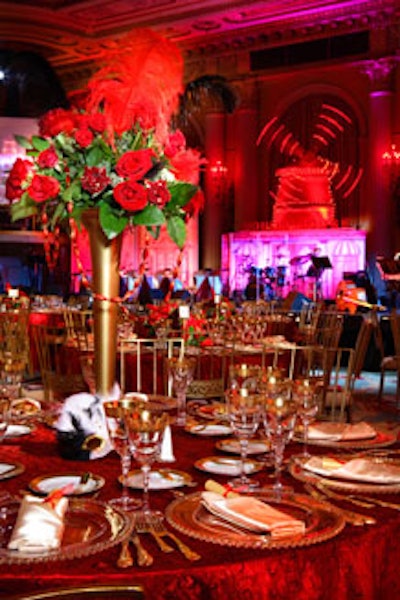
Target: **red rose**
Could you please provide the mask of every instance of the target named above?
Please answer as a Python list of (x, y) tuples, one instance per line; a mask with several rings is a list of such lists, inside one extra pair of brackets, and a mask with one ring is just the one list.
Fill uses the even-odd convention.
[(39, 121), (39, 129), (40, 135), (47, 137), (53, 137), (61, 133), (70, 134), (75, 128), (75, 115), (70, 111), (63, 109), (54, 109), (45, 114)]
[(170, 158), (174, 156), (179, 151), (185, 149), (186, 143), (185, 137), (183, 133), (179, 130), (169, 135), (165, 145), (164, 152), (166, 156)]
[(146, 186), (148, 190), (148, 201), (162, 208), (168, 203), (171, 198), (171, 195), (167, 187), (167, 182), (160, 180), (155, 181), (147, 181)]
[(85, 167), (85, 168), (81, 183), (83, 188), (91, 194), (97, 194), (103, 191), (111, 181), (107, 174), (106, 168), (92, 167)]
[(10, 172), (6, 181), (6, 198), (10, 200), (14, 200), (20, 198), (24, 191), (21, 186), (26, 180), (29, 175), (32, 171), (32, 163), (28, 160), (17, 158)]
[(204, 164), (205, 160), (201, 158), (199, 153), (191, 149), (179, 151), (175, 156), (171, 158), (171, 162), (172, 170), (178, 180), (187, 182), (198, 186), (199, 178), (199, 173), (200, 167)]
[(134, 151), (128, 151), (119, 158), (115, 169), (118, 175), (128, 178), (136, 180), (136, 181), (142, 178), (153, 166), (152, 159), (155, 154), (151, 148)]
[(96, 114), (89, 115), (88, 118), (88, 126), (93, 130), (96, 132), (101, 133), (105, 131), (106, 129), (106, 120), (104, 114), (100, 113), (94, 113)]
[(148, 198), (147, 189), (142, 185), (134, 181), (129, 180), (119, 184), (114, 188), (113, 193), (116, 202), (124, 209), (131, 212), (139, 211), (145, 208), (148, 202)]
[(77, 143), (83, 148), (85, 148), (89, 146), (93, 141), (94, 137), (92, 132), (87, 128), (81, 128), (83, 129), (79, 129), (74, 133), (74, 137)]
[(49, 148), (43, 151), (38, 155), (37, 162), (40, 168), (51, 168), (55, 167), (58, 162), (58, 157), (56, 152), (53, 147), (49, 147)]
[(34, 175), (31, 183), (27, 190), (29, 195), (35, 202), (40, 203), (55, 197), (59, 194), (60, 189), (60, 185), (57, 179), (53, 177), (41, 175)]

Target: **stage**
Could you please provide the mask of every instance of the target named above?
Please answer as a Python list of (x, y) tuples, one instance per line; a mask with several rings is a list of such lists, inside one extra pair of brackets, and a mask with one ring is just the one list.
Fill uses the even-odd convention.
[(327, 257), (333, 267), (324, 270), (319, 280), (320, 286), (320, 293), (323, 299), (335, 299), (338, 284), (344, 279), (344, 273), (355, 273), (365, 269), (366, 255), (366, 231), (349, 228), (328, 228), (324, 229), (288, 230), (242, 231), (222, 235), (221, 262), (221, 277), (225, 288), (231, 294), (235, 291), (244, 291), (251, 273), (255, 271), (265, 281), (267, 290), (272, 289), (273, 296), (284, 297), (291, 291), (295, 290), (311, 298), (315, 292), (315, 277), (311, 276), (312, 257)]

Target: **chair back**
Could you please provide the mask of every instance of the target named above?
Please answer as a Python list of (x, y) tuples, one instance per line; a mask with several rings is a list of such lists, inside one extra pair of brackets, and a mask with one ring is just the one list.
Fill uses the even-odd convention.
[(184, 342), (183, 338), (127, 338), (119, 337), (120, 365), (120, 386), (123, 393), (127, 391), (134, 391), (153, 394), (166, 394), (171, 397), (172, 391), (172, 384), (168, 379), (166, 372), (165, 362), (165, 358), (169, 358), (176, 354), (183, 353), (184, 347)]

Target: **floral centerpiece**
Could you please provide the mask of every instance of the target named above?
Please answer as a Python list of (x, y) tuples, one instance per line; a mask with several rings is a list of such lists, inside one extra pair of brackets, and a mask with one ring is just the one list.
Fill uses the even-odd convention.
[(200, 197), (198, 185), (199, 171), (202, 161), (198, 152), (187, 148), (183, 133), (170, 127), (171, 113), (177, 108), (178, 94), (181, 88), (181, 58), (175, 47), (152, 32), (137, 32), (114, 49), (107, 64), (90, 81), (87, 89), (81, 95), (80, 106), (68, 110), (59, 108), (50, 111), (39, 120), (39, 133), (28, 139), (22, 136), (15, 136), (17, 141), (26, 151), (26, 158), (17, 158), (6, 181), (6, 197), (10, 200), (12, 220), (16, 220), (40, 214), (44, 230), (55, 230), (61, 222), (80, 223), (82, 212), (90, 208), (98, 208), (101, 227), (108, 240), (114, 238), (129, 225), (144, 225), (156, 239), (164, 224), (172, 240), (182, 249), (186, 238), (186, 221), (192, 214)]
[(39, 133), (30, 138), (16, 137), (26, 151), (26, 157), (17, 159), (6, 181), (6, 196), (10, 200), (12, 220), (38, 215), (47, 238), (50, 230), (58, 231), (66, 224), (73, 242), (82, 221), (88, 232), (91, 250), (93, 281), (96, 389), (103, 398), (109, 395), (115, 380), (117, 303), (119, 299), (119, 261), (122, 231), (129, 226), (144, 226), (156, 239), (164, 225), (171, 239), (182, 249), (186, 238), (186, 223), (201, 196), (198, 185), (200, 167), (203, 162), (198, 152), (187, 148), (183, 132), (172, 128), (173, 118), (178, 109), (183, 86), (183, 59), (179, 50), (173, 43), (148, 30), (136, 31), (110, 46), (102, 58), (102, 66), (89, 81), (87, 87), (74, 95), (75, 100), (71, 109), (57, 108), (44, 115), (39, 121)]

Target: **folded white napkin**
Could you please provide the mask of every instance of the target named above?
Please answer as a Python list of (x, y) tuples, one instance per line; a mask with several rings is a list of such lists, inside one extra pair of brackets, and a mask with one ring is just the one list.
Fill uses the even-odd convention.
[(202, 493), (202, 503), (208, 510), (222, 519), (229, 521), (239, 526), (255, 532), (269, 532), (272, 538), (279, 538), (288, 536), (301, 535), (305, 532), (305, 523), (253, 497), (248, 497), (239, 495), (235, 497), (229, 497), (225, 498), (217, 493), (207, 491)]
[(14, 469), (15, 467), (16, 466), (11, 464), (5, 463), (0, 463), (0, 475), (2, 475)]
[(307, 462), (303, 464), (303, 468), (323, 476), (352, 480), (368, 483), (383, 484), (396, 484), (400, 483), (400, 467), (393, 464), (366, 458), (355, 458), (343, 463), (333, 458), (327, 457), (319, 457), (315, 456), (310, 458)]
[(160, 458), (161, 462), (174, 462), (176, 459), (174, 455), (171, 428), (169, 424), (165, 428), (164, 432), (161, 447)]
[(331, 422), (323, 422), (314, 424), (309, 427), (308, 436), (310, 440), (343, 441), (351, 441), (375, 438), (377, 434), (376, 430), (369, 424), (364, 421), (354, 424)]
[(35, 553), (43, 551), (56, 549), (60, 547), (65, 525), (64, 518), (68, 505), (68, 498), (62, 497), (52, 501), (30, 495), (26, 495), (22, 499), (17, 518), (8, 547), (11, 550)]

